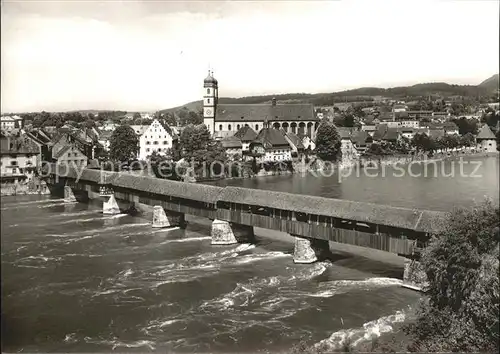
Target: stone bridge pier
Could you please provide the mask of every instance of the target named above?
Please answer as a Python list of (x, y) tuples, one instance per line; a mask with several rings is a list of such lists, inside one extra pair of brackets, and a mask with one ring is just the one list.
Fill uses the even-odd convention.
[(229, 222), (217, 219), (214, 219), (212, 223), (211, 229), (212, 245), (227, 245), (239, 243), (251, 243), (255, 241), (254, 235), (254, 231), (253, 226), (243, 225)]
[(185, 227), (185, 214), (172, 212), (171, 211), (167, 212), (165, 210), (162, 206), (158, 205), (153, 207), (152, 228), (165, 228), (177, 226), (181, 227)]
[(330, 253), (328, 240), (313, 239), (295, 235), (291, 235), (295, 237), (294, 250), (294, 263), (301, 264), (308, 264), (316, 262), (317, 260), (321, 260), (327, 257)]
[(77, 201), (72, 189), (71, 186), (67, 185), (65, 185), (64, 188), (64, 201), (68, 203), (75, 202)]

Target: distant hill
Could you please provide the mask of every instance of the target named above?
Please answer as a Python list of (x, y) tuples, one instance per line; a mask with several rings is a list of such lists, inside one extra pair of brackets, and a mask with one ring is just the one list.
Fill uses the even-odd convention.
[[(373, 96), (380, 96), (394, 98), (410, 98), (427, 97), (433, 95), (437, 95), (446, 97), (453, 96), (463, 96), (470, 97), (487, 96), (495, 93), (498, 88), (499, 75), (497, 74), (477, 85), (458, 85), (441, 82), (416, 84), (412, 86), (405, 86), (389, 88), (366, 87), (343, 91), (330, 93), (306, 94), (308, 93), (296, 93), (273, 95), (252, 96), (237, 98), (233, 98), (225, 97), (219, 98), (219, 103), (248, 104), (269, 103), (274, 96), (279, 103), (310, 103), (317, 106), (327, 105), (331, 105), (335, 102), (356, 101), (369, 101), (373, 99)], [(187, 103), (185, 105), (162, 110), (161, 112), (175, 112), (183, 108), (194, 111), (200, 111), (202, 108), (202, 100)]]
[(480, 88), (490, 91), (495, 92), (498, 90), (499, 90), (499, 74), (495, 74), (478, 85)]

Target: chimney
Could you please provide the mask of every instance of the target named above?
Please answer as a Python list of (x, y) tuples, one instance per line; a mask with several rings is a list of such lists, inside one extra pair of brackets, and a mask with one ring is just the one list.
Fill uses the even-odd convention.
[(272, 106), (276, 106), (276, 98), (273, 97), (272, 100)]

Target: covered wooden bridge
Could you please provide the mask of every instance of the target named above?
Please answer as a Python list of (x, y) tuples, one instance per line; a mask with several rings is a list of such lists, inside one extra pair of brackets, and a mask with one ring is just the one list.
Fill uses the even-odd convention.
[[(383, 205), (262, 190), (232, 187), (223, 187), (173, 181), (126, 173), (121, 173), (87, 169), (80, 171), (62, 166), (49, 165), (45, 170), (50, 190), (65, 190), (66, 194), (72, 193), (77, 200), (106, 198), (103, 204), (104, 208), (114, 205), (113, 210), (128, 210), (132, 209), (142, 211), (154, 206), (154, 220), (163, 220), (160, 226), (170, 226), (183, 223), (185, 214), (212, 219), (212, 235), (214, 244), (228, 244), (250, 239), (253, 235), (253, 226), (285, 232), (295, 237), (296, 243), (295, 261), (306, 263), (315, 260), (319, 249), (328, 247), (328, 241), (344, 243), (376, 249), (407, 256), (413, 255), (426, 244), (431, 234), (437, 233), (443, 228), (446, 215), (441, 212), (400, 208)], [(107, 191), (103, 197), (103, 190)]]

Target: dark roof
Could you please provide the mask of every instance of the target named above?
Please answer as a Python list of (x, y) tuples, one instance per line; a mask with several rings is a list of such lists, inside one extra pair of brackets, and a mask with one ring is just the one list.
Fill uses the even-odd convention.
[(286, 132), (282, 131), (282, 134), (285, 134), (286, 136), (298, 150), (300, 150), (305, 149), (305, 148), (302, 142), (302, 138), (300, 137), (296, 134), (292, 132)]
[(204, 84), (213, 84), (217, 85), (218, 83), (218, 81), (213, 77), (213, 73), (209, 71), (209, 72), (207, 76), (204, 80)]
[(399, 136), (399, 132), (397, 128), (388, 128), (385, 134), (382, 139), (382, 140), (391, 141), (397, 140)]
[(228, 148), (242, 148), (242, 144), (241, 140), (237, 137), (233, 136), (230, 136), (223, 138), (221, 141), (222, 146), (227, 149)]
[(174, 181), (152, 177), (139, 176), (125, 173), (119, 173), (113, 181), (111, 185), (118, 187), (132, 189), (157, 194), (167, 194), (171, 196), (186, 199), (201, 201), (215, 204), (219, 194), (222, 189), (221, 187)]
[(267, 118), (270, 122), (275, 120), (284, 121), (317, 121), (319, 120), (314, 113), (313, 105), (309, 104), (278, 104), (274, 106), (271, 104), (219, 104), (216, 110), (215, 121), (220, 122), (229, 121), (233, 122), (238, 121), (263, 121)]
[(353, 143), (358, 146), (366, 146), (367, 141), (372, 141), (372, 137), (368, 133), (367, 131), (358, 131), (353, 134), (352, 139)]
[(74, 144), (67, 144), (53, 155), (53, 158), (58, 159), (71, 149), (73, 147), (77, 151), (84, 156), (86, 155), (79, 149), (74, 146)]
[(433, 232), (439, 230), (445, 214), (440, 212), (416, 210), (369, 203), (364, 203), (337, 199), (262, 190), (236, 187), (225, 187), (217, 198), (221, 201), (253, 205), (257, 204), (266, 207), (333, 217), (348, 220), (352, 220), (426, 232)]
[(374, 140), (382, 140), (388, 128), (388, 125), (386, 124), (379, 124), (378, 126), (377, 124), (373, 137)]
[(257, 137), (254, 141), (262, 144), (265, 147), (263, 148), (281, 147), (283, 146), (290, 147), (289, 143), (284, 137), (282, 133), (278, 130), (273, 128), (263, 128), (259, 133)]
[(484, 124), (479, 131), (476, 137), (476, 139), (496, 139), (495, 135), (493, 133), (487, 124)]
[(10, 141), (9, 138), (4, 137), (3, 140), (8, 140), (9, 145), (3, 144), (1, 152), (3, 154), (38, 154), (40, 151), (40, 147), (32, 140), (26, 136), (22, 136), (18, 137), (10, 137)]
[(245, 126), (241, 128), (233, 135), (238, 138), (243, 142), (249, 142), (254, 141), (258, 134), (249, 126)]

